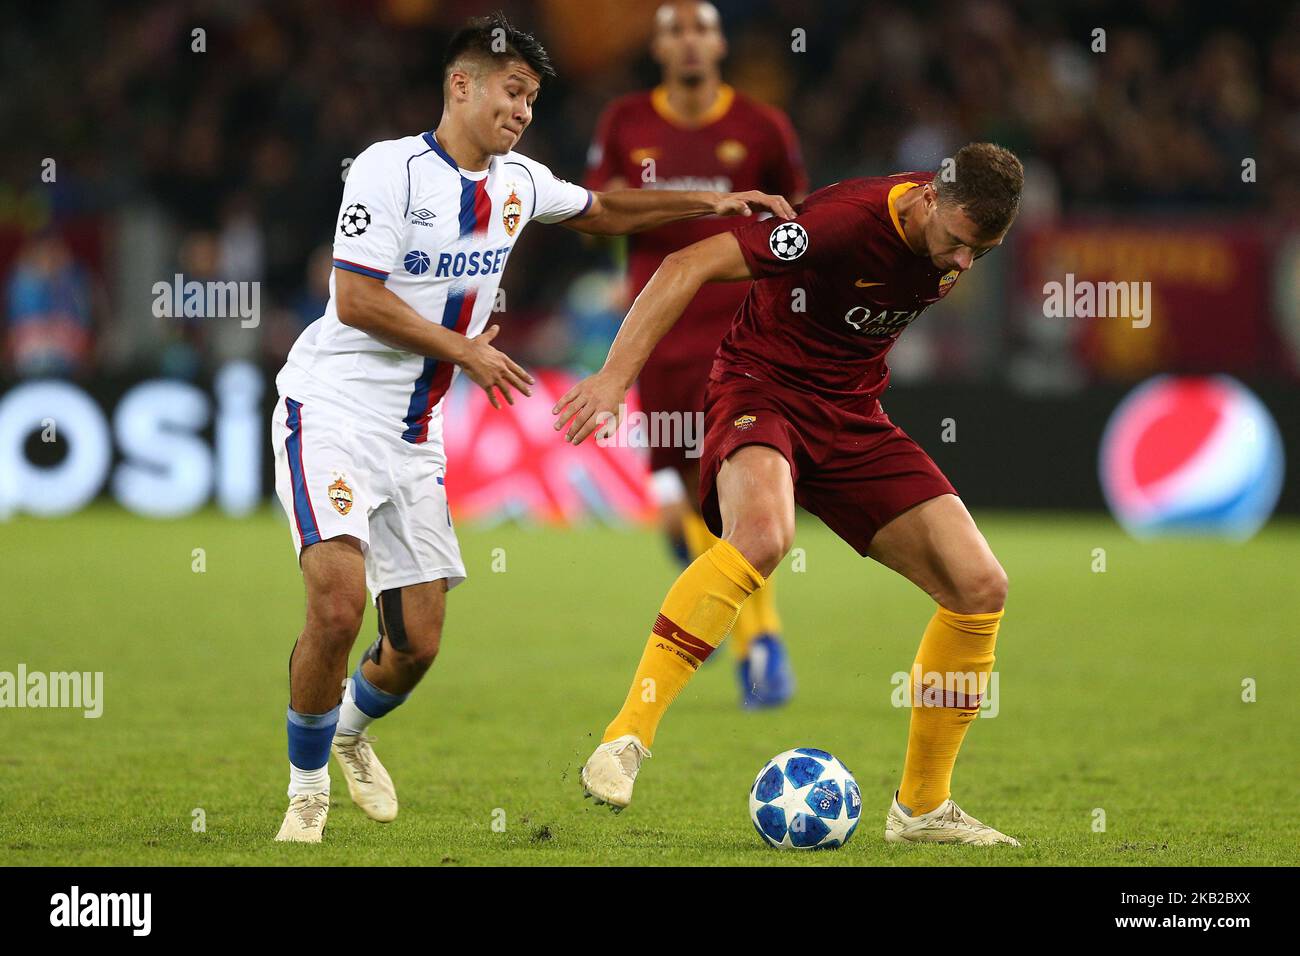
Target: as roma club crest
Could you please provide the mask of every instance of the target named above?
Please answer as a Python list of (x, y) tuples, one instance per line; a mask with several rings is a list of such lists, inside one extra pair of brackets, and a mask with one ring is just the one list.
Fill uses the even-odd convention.
[(757, 416), (747, 414), (739, 417), (733, 422), (733, 426), (740, 430), (749, 430), (757, 423)]
[(513, 187), (511, 192), (504, 204), (502, 215), (503, 223), (508, 235), (512, 236), (518, 227), (522, 214), (522, 204)]
[(727, 139), (719, 143), (716, 148), (715, 153), (718, 160), (728, 166), (735, 166), (744, 160), (747, 155), (747, 150), (743, 143), (735, 139)]
[(349, 513), (353, 505), (353, 492), (343, 478), (339, 477), (328, 487), (328, 496), (332, 505), (340, 515), (345, 516)]
[(944, 297), (951, 289), (960, 274), (957, 270), (951, 270), (939, 279), (938, 294), (940, 298)]

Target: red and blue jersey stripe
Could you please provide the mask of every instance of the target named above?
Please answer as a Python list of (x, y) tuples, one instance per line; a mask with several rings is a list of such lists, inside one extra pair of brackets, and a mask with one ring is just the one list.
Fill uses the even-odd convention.
[[(453, 363), (426, 358), (419, 376), (415, 381), (404, 422), (403, 440), (418, 445), (427, 441), (429, 423), (433, 409), (445, 394), (450, 385), (454, 370)], [(462, 176), (459, 215), (459, 234), (461, 239), (486, 236), (490, 221), (492, 204), (487, 189), (487, 180), (469, 180)], [(467, 333), (471, 321), (477, 294), (476, 288), (462, 288), (448, 293), (441, 320), (442, 326), (463, 335)]]
[(294, 517), (302, 547), (322, 541), (308, 490), (302, 456), (302, 403), (286, 397), (285, 402), (287, 415), (286, 420), (287, 429), (286, 448), (290, 474)]
[(333, 267), (357, 273), (362, 275), (381, 280), (387, 280), (389, 273), (369, 266), (338, 258), (333, 258)]

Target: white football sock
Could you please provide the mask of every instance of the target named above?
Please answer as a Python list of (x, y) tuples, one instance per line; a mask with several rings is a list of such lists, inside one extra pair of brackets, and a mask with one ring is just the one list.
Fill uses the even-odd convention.
[(340, 706), (340, 712), (336, 735), (342, 735), (351, 736), (361, 734), (374, 719), (358, 708), (355, 701), (352, 678), (348, 678), (345, 682), (345, 690), (343, 700)]
[(328, 772), (328, 764), (315, 770), (303, 770), (290, 763), (290, 781), (287, 795), (291, 797), (301, 794), (330, 793), (330, 778)]

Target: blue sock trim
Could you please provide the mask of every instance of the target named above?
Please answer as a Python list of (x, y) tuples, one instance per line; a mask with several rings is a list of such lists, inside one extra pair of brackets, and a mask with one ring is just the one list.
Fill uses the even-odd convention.
[(389, 713), (406, 700), (409, 694), (393, 694), (378, 688), (365, 678), (362, 672), (362, 665), (359, 663), (352, 677), (353, 683), (352, 687), (354, 700), (358, 709), (373, 719), (377, 719)]
[(312, 728), (337, 724), (340, 708), (336, 706), (327, 713), (318, 715), (301, 714), (289, 708), (287, 712), (287, 718), (290, 723), (302, 728)]
[(297, 768), (307, 771), (320, 769), (328, 763), (331, 743), (338, 723), (339, 706), (326, 713), (318, 715), (300, 714), (289, 708), (286, 721), (289, 761)]

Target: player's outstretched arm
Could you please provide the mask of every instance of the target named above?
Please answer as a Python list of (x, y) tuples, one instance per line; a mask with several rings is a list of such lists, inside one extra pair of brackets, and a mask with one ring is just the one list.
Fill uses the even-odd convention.
[(729, 193), (663, 190), (622, 189), (603, 192), (592, 192), (592, 203), (587, 212), (561, 223), (576, 231), (596, 235), (627, 235), (675, 222), (711, 215), (727, 216), (738, 215), (748, 216), (757, 211), (766, 211), (785, 219), (794, 219), (795, 212), (785, 198), (756, 191)]
[(712, 281), (737, 281), (753, 278), (734, 234), (722, 233), (686, 247), (667, 256), (635, 301), (619, 330), (602, 369), (573, 387), (557, 402), (552, 411), (557, 417), (554, 426), (557, 431), (569, 424), (564, 438), (576, 445), (611, 420), (615, 422), (627, 392), (654, 348), (672, 327), (704, 283)]
[(471, 338), (424, 319), (405, 302), (385, 287), (381, 280), (337, 268), (335, 275), (336, 309), (341, 323), (361, 330), (391, 347), (459, 365), (474, 382), (485, 389), (493, 406), (500, 407), (497, 391), (513, 406), (514, 400), (512, 389), (526, 396), (531, 395), (532, 376), (505, 354), (490, 345), (500, 329), (495, 324), (480, 335)]

